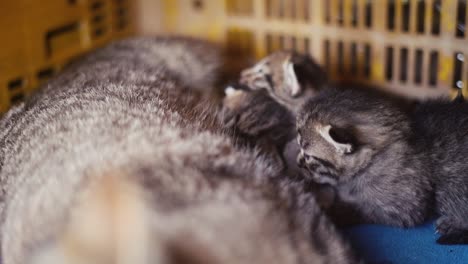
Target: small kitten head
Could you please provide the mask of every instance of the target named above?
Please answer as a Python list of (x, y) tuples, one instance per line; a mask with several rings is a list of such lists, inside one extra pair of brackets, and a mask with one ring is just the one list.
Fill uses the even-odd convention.
[(243, 85), (228, 86), (225, 90), (226, 95), (223, 100), (222, 123), (225, 127), (234, 127), (237, 131), (249, 136), (263, 136), (270, 135), (271, 137), (282, 141), (283, 137), (294, 138), (294, 118), (287, 109), (271, 98), (265, 90), (253, 90)]
[(291, 51), (278, 51), (268, 56), (260, 61), (252, 67), (242, 71), (240, 82), (250, 87), (255, 90), (261, 89), (265, 89), (281, 103), (289, 105), (297, 102), (297, 101), (315, 94), (315, 92), (323, 87), (327, 81), (326, 73), (322, 69), (310, 56)]
[(389, 100), (373, 93), (355, 90), (343, 90), (331, 89), (323, 92), (315, 98), (307, 102), (300, 111), (297, 121), (298, 136), (297, 140), (301, 148), (297, 163), (305, 170), (306, 175), (321, 183), (336, 184), (341, 181), (345, 181), (352, 177), (371, 163), (374, 156), (389, 145), (407, 138), (410, 132), (408, 117), (404, 112)]

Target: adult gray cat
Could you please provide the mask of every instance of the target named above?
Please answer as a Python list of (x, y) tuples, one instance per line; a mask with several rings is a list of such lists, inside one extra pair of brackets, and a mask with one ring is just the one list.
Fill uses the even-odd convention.
[(318, 207), (313, 196), (303, 192), (300, 184), (294, 184), (282, 178), (267, 159), (253, 151), (235, 148), (232, 139), (218, 128), (215, 114), (194, 88), (207, 88), (213, 85), (219, 60), (212, 46), (198, 41), (178, 38), (142, 38), (115, 43), (89, 56), (53, 80), (23, 104), (11, 110), (0, 122), (1, 241), (3, 262), (8, 264), (31, 263), (306, 263), (356, 263), (355, 258), (347, 245)]

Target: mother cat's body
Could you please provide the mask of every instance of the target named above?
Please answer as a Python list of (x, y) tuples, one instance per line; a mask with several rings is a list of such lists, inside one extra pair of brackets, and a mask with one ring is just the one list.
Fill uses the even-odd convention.
[(116, 43), (88, 57), (51, 82), (28, 101), (10, 111), (0, 122), (1, 243), (3, 263), (295, 263), (354, 263), (349, 249), (317, 207), (312, 196), (301, 194), (300, 188), (281, 179), (270, 163), (253, 153), (234, 148), (231, 139), (219, 132), (208, 111), (198, 108), (199, 97), (185, 88), (205, 88), (213, 84), (218, 59), (211, 46), (192, 40), (160, 38), (132, 40)]

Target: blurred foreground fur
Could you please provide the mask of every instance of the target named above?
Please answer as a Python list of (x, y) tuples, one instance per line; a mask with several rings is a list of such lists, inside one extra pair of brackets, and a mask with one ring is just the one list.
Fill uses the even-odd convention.
[(178, 38), (143, 38), (117, 42), (87, 57), (53, 80), (25, 103), (13, 108), (0, 122), (0, 184), (1, 242), (3, 263), (11, 264), (30, 263), (136, 263), (356, 263), (355, 258), (347, 245), (318, 207), (313, 196), (304, 192), (301, 185), (282, 177), (272, 161), (255, 151), (236, 148), (232, 138), (223, 133), (217, 124), (216, 113), (202, 94), (213, 85), (219, 60), (215, 47), (200, 41)]

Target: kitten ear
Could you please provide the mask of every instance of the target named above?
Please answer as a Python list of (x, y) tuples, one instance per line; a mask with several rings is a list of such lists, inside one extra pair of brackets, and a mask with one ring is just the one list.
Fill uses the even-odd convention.
[(298, 80), (298, 78), (294, 69), (294, 63), (289, 60), (284, 64), (283, 65), (283, 70), (285, 81), (285, 85), (291, 97), (295, 97), (299, 95), (302, 91), (302, 89)]
[(315, 90), (320, 90), (325, 86), (328, 81), (327, 73), (325, 71), (310, 55), (304, 54), (294, 53), (289, 61), (293, 62), (295, 75), (297, 76), (298, 81), (303, 88), (301, 89), (307, 89), (306, 87), (311, 86), (309, 87)]
[(340, 129), (334, 128), (330, 125), (325, 125), (327, 126), (319, 126), (317, 129), (319, 134), (328, 142), (334, 146), (337, 151), (341, 154), (350, 154), (354, 150), (352, 142), (350, 138), (346, 133), (346, 132)]

